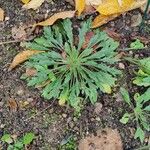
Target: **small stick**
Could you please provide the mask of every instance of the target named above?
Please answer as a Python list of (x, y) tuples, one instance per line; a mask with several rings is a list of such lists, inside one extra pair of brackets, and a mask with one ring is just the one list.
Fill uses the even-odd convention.
[(19, 40), (14, 40), (10, 41), (0, 42), (0, 45), (8, 44), (13, 43), (23, 42)]

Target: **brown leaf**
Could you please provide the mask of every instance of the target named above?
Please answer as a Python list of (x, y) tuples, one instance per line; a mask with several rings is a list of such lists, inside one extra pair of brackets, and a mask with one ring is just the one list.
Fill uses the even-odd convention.
[(7, 102), (8, 105), (11, 111), (16, 112), (18, 107), (18, 105), (15, 99), (9, 99)]
[(108, 28), (107, 27), (104, 31), (112, 38), (118, 41), (120, 41), (122, 37), (121, 34), (118, 33)]
[(94, 32), (90, 31), (91, 32), (87, 32), (85, 36), (85, 40), (82, 46), (82, 49), (84, 49), (88, 46), (89, 42), (94, 35)]
[(119, 16), (121, 14), (115, 14), (107, 16), (103, 15), (98, 15), (94, 20), (92, 24), (92, 28), (96, 28), (107, 23), (112, 20)]
[(31, 0), (30, 2), (24, 5), (23, 4), (23, 8), (28, 9), (34, 9), (35, 10), (42, 5), (42, 3), (46, 0)]
[(16, 55), (11, 64), (8, 70), (9, 71), (10, 71), (18, 65), (23, 62), (27, 60), (28, 59), (30, 58), (28, 57), (32, 57), (31, 56), (45, 51), (31, 50), (26, 50), (24, 51), (23, 51)]
[(4, 13), (3, 9), (0, 8), (0, 21), (3, 21), (4, 19)]
[(55, 14), (48, 19), (46, 20), (33, 25), (34, 26), (38, 26), (36, 25), (40, 26), (44, 26), (53, 25), (55, 22), (56, 21), (59, 19), (71, 18), (75, 15), (75, 11), (63, 11), (65, 12), (60, 12)]
[(117, 130), (116, 129), (114, 130), (110, 128), (105, 128), (107, 129), (99, 130), (98, 129), (96, 136), (93, 135), (93, 134), (88, 137), (87, 136), (84, 140), (83, 138), (79, 143), (79, 150), (95, 150), (93, 149), (102, 150), (123, 150), (123, 146), (122, 143), (121, 138)]

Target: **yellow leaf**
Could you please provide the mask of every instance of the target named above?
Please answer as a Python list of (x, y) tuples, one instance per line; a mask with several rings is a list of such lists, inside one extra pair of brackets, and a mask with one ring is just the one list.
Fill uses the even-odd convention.
[(13, 60), (9, 67), (8, 71), (10, 71), (14, 68), (21, 63), (22, 63), (28, 59), (30, 59), (28, 58), (35, 54), (37, 54), (45, 51), (31, 50), (26, 50), (24, 51), (23, 51), (16, 55)]
[(86, 0), (86, 5), (96, 6), (97, 4), (97, 6), (101, 4), (102, 2), (102, 0)]
[(59, 102), (58, 102), (60, 106), (64, 106), (65, 105), (66, 99), (59, 99)]
[(4, 19), (4, 13), (3, 9), (0, 8), (0, 21), (3, 21)]
[(105, 0), (102, 4), (101, 3), (97, 9), (98, 12), (103, 15), (111, 15), (113, 14), (125, 12), (125, 10), (129, 8), (134, 2), (134, 0), (122, 0), (121, 6), (118, 1), (119, 0)]
[(35, 10), (42, 5), (42, 3), (46, 0), (31, 0), (30, 2), (24, 5), (23, 4), (23, 8), (28, 9), (34, 9)]
[(110, 86), (108, 84), (104, 84), (102, 85), (103, 87), (103, 92), (110, 94), (111, 94), (112, 91)]
[(112, 15), (107, 15), (109, 16), (103, 15), (98, 15), (94, 20), (92, 24), (92, 28), (96, 28), (102, 25), (107, 23), (120, 15), (121, 14), (114, 14)]
[(62, 106), (63, 106), (68, 99), (68, 95), (69, 93), (68, 89), (64, 89), (60, 95), (59, 100), (59, 105)]
[(21, 0), (22, 2), (22, 3), (26, 4), (29, 3), (30, 0)]
[(36, 25), (43, 26), (53, 25), (55, 21), (57, 21), (59, 19), (72, 18), (74, 16), (75, 12), (76, 11), (66, 11), (58, 13), (57, 13), (52, 16), (48, 19), (44, 21), (38, 23), (32, 26), (38, 26)]
[[(98, 15), (94, 20), (92, 26), (92, 28), (95, 28), (107, 23), (112, 20), (114, 19), (123, 13), (122, 11), (122, 13), (118, 13), (110, 15)], [(146, 5), (147, 0), (137, 0), (133, 2), (132, 5), (131, 5), (127, 8), (124, 10), (124, 12), (132, 10), (140, 7), (144, 5), (145, 3)], [(109, 8), (108, 10), (105, 10), (109, 12)], [(106, 14), (108, 14), (107, 12)]]
[(85, 3), (86, 5), (85, 0), (75, 0), (75, 9), (78, 13), (78, 16), (80, 16), (82, 12), (83, 12), (85, 8)]

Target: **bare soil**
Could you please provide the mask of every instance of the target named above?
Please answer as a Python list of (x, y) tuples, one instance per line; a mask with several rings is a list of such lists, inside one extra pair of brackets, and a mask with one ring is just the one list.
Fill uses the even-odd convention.
[[(37, 137), (29, 147), (32, 150), (55, 150), (59, 149), (61, 142), (69, 136), (73, 136), (78, 146), (79, 140), (90, 133), (96, 133), (97, 130), (107, 127), (118, 130), (123, 143), (124, 150), (132, 150), (141, 146), (142, 146), (139, 141), (134, 139), (135, 125), (133, 122), (126, 125), (121, 124), (119, 120), (126, 110), (128, 110), (128, 106), (123, 102), (118, 92), (118, 86), (128, 83), (127, 87), (129, 88), (130, 92), (139, 90), (131, 84), (131, 78), (133, 75), (132, 70), (133, 68), (127, 62), (123, 62), (125, 66), (124, 75), (120, 80), (120, 82), (114, 91), (114, 94), (110, 95), (99, 95), (98, 105), (86, 104), (86, 105), (81, 112), (81, 116), (74, 115), (72, 108), (58, 106), (57, 101), (46, 101), (40, 96), (40, 92), (35, 89), (27, 87), (27, 83), (19, 78), (24, 71), (24, 67), (20, 66), (8, 73), (8, 67), (14, 56), (21, 50), (20, 43), (15, 42), (15, 43), (0, 45), (0, 138), (5, 133), (9, 133), (18, 137), (21, 137), (25, 133), (30, 131), (36, 134)], [(4, 9), (7, 20), (0, 23), (0, 42), (13, 40), (11, 33), (12, 27), (33, 23), (40, 21), (45, 19), (45, 15), (47, 12), (47, 16), (51, 16), (53, 13), (65, 10), (72, 10), (73, 8), (63, 0), (47, 0), (37, 11), (29, 10), (23, 10), (21, 2), (18, 0), (0, 0), (0, 7)], [(140, 10), (135, 10), (119, 17), (115, 20), (102, 27), (112, 30), (121, 36), (120, 41), (120, 49), (129, 47), (130, 42), (139, 37), (146, 43), (150, 43), (150, 37), (148, 31), (139, 31), (139, 27), (131, 27), (131, 18), (133, 14), (141, 13)], [(22, 104), (22, 107), (18, 107), (16, 111), (12, 111), (8, 104), (8, 100), (15, 99), (18, 105)], [(133, 55), (137, 55), (141, 57), (150, 56), (149, 50), (144, 50), (142, 51), (136, 51)], [(96, 106), (100, 106), (99, 104), (103, 104), (101, 110), (97, 110)], [(3, 149), (6, 150), (6, 145), (3, 145)], [(147, 139), (143, 145), (147, 144)], [(28, 101), (27, 105), (23, 104)]]

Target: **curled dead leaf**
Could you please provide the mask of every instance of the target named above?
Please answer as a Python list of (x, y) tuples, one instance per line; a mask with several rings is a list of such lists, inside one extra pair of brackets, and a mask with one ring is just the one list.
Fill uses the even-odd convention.
[(33, 25), (34, 27), (37, 26), (44, 26), (53, 25), (55, 21), (57, 21), (59, 19), (71, 18), (75, 15), (75, 11), (63, 11), (65, 12), (60, 12), (55, 14), (46, 20)]
[(8, 107), (9, 107), (11, 111), (16, 112), (18, 107), (17, 101), (14, 99), (10, 99), (7, 101)]
[(34, 9), (35, 10), (40, 7), (45, 0), (32, 0), (28, 3), (25, 3), (25, 5), (23, 5), (23, 8), (28, 9)]
[(0, 8), (0, 21), (3, 21), (4, 19), (4, 10)]
[(28, 59), (30, 58), (28, 57), (32, 57), (31, 56), (45, 51), (31, 50), (26, 50), (24, 51), (23, 51), (16, 55), (13, 60), (9, 67), (8, 71), (10, 71), (18, 65), (23, 62), (27, 60)]

